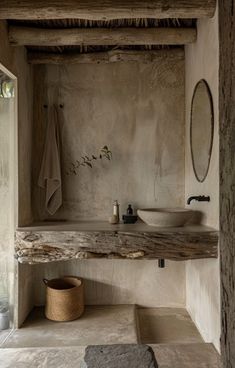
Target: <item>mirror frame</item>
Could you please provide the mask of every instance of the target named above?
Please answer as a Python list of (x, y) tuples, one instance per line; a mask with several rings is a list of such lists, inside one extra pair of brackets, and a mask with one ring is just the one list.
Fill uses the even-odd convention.
[[(213, 99), (211, 91), (209, 85), (205, 79), (200, 79), (196, 84), (194, 88), (193, 94), (191, 102), (190, 121), (190, 147), (192, 163), (194, 173), (196, 178), (200, 183), (204, 182), (208, 174), (209, 169), (211, 160), (212, 152), (214, 137), (214, 110)], [(197, 172), (196, 173), (194, 154), (193, 155), (192, 138), (192, 127), (193, 115), (192, 117), (193, 110), (193, 106), (195, 95), (197, 91), (198, 85), (203, 82), (205, 85), (209, 100), (211, 113), (211, 137), (209, 153), (209, 157), (207, 166), (205, 174), (202, 179), (200, 179)]]

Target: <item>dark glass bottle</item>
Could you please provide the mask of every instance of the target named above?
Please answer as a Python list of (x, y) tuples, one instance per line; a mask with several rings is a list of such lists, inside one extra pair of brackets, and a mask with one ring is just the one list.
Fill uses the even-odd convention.
[(133, 215), (133, 210), (131, 204), (129, 204), (127, 210), (127, 215)]

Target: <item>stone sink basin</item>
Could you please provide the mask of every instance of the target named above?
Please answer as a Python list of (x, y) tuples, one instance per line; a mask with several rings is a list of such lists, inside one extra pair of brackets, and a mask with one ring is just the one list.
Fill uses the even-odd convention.
[(164, 227), (178, 227), (183, 226), (189, 221), (193, 214), (193, 211), (182, 208), (148, 208), (146, 209), (138, 209), (137, 212), (138, 216), (147, 224), (151, 226)]

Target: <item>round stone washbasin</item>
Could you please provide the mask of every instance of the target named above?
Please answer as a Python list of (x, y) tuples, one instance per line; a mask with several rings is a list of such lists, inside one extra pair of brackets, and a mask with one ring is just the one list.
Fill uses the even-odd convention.
[(193, 211), (182, 208), (150, 208), (148, 209), (138, 209), (137, 212), (138, 216), (147, 224), (151, 226), (166, 227), (177, 227), (184, 226), (190, 219), (192, 217)]

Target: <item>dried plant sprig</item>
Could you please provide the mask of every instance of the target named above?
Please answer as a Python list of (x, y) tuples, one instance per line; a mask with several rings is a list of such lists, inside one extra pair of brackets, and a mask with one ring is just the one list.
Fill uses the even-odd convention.
[(96, 155), (92, 154), (90, 157), (86, 155), (81, 157), (81, 159), (74, 162), (71, 162), (70, 166), (68, 170), (67, 175), (78, 175), (78, 172), (81, 166), (86, 166), (92, 168), (93, 166), (93, 161), (99, 160), (106, 159), (110, 161), (112, 158), (112, 153), (109, 149), (108, 146), (105, 145), (105, 146), (101, 148), (99, 153)]

